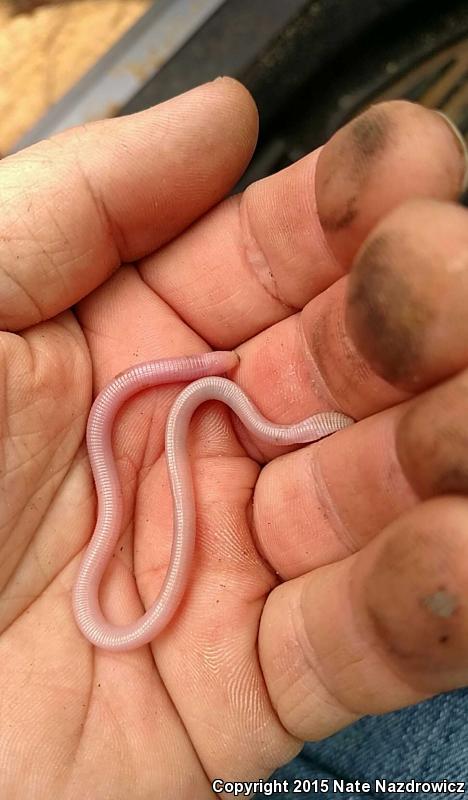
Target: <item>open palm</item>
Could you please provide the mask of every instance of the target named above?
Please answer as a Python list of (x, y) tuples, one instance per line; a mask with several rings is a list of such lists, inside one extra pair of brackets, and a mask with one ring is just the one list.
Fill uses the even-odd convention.
[[(463, 659), (467, 622), (460, 609), (468, 568), (462, 569), (466, 501), (452, 494), (467, 491), (467, 479), (456, 466), (467, 455), (453, 444), (431, 459), (431, 438), (442, 425), (447, 404), (466, 418), (461, 392), (468, 349), (459, 339), (464, 270), (444, 269), (426, 253), (455, 259), (466, 228), (465, 210), (445, 202), (457, 198), (465, 175), (461, 149), (446, 123), (433, 113), (402, 102), (375, 107), (343, 130), (325, 148), (237, 196), (221, 202), (247, 165), (256, 140), (256, 111), (246, 90), (224, 78), (139, 115), (74, 130), (3, 161), (0, 166), (1, 482), (1, 798), (203, 798), (212, 796), (211, 780), (263, 778), (298, 752), (302, 740), (326, 736), (365, 714), (390, 710), (468, 681)], [(287, 423), (333, 407), (361, 420), (357, 425), (315, 445), (279, 456), (258, 446), (218, 403), (205, 406), (194, 417), (190, 444), (197, 502), (197, 543), (190, 587), (173, 622), (152, 645), (126, 654), (93, 649), (77, 630), (72, 614), (71, 591), (83, 550), (95, 525), (96, 501), (83, 436), (93, 395), (118, 372), (139, 361), (206, 350), (236, 348), (242, 361), (233, 377), (271, 420)], [(125, 499), (124, 530), (100, 590), (103, 612), (116, 624), (130, 622), (151, 605), (165, 573), (171, 545), (172, 510), (164, 456), (164, 423), (178, 386), (141, 392), (118, 416), (113, 442)], [(359, 249), (351, 279), (345, 275)]]

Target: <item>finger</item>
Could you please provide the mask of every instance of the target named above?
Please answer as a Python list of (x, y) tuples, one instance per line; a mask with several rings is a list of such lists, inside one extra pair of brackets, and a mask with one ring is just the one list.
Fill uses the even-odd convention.
[(253, 528), (256, 545), (271, 568), (284, 579), (295, 578), (321, 566), (340, 560), (361, 549), (385, 526), (418, 501), (418, 495), (400, 465), (396, 447), (396, 435), (407, 407), (403, 405), (374, 416), (310, 446), (274, 459), (262, 469), (256, 484), (253, 506)]
[[(214, 347), (232, 347), (299, 309), (343, 274), (356, 250), (372, 227), (390, 210), (412, 196), (456, 199), (462, 189), (466, 166), (465, 157), (457, 137), (439, 114), (406, 102), (396, 101), (374, 107), (345, 127), (324, 147), (285, 170), (250, 186), (244, 193), (215, 208), (206, 217), (161, 251), (143, 262), (140, 268), (145, 281), (178, 312), (186, 322)], [(351, 194), (354, 211), (351, 219), (349, 210)]]
[(154, 108), (129, 117), (104, 121), (74, 129), (3, 160), (0, 169), (2, 212), (0, 247), (0, 324), (3, 329), (17, 330), (54, 315), (74, 303), (104, 281), (121, 263), (142, 257), (173, 237), (223, 197), (241, 175), (251, 156), (256, 139), (257, 119), (253, 100), (241, 85), (230, 79), (222, 79), (200, 87)]
[(468, 637), (467, 591), (468, 568), (466, 560), (468, 509), (467, 500), (447, 497), (429, 501), (398, 519), (361, 552), (337, 564), (324, 567), (275, 589), (270, 595), (263, 612), (259, 644), (263, 673), (273, 704), (284, 727), (297, 738), (315, 740), (331, 734), (365, 714), (380, 714), (417, 702), (434, 694), (467, 685)]
[[(467, 150), (462, 135), (437, 111), (426, 112), (416, 104), (399, 101), (375, 106), (368, 115), (359, 115), (346, 137), (346, 128), (338, 132), (332, 140), (334, 146), (324, 150), (318, 166), (317, 177), (318, 211), (329, 245), (340, 262), (350, 265), (358, 249), (371, 229), (390, 211), (412, 196), (431, 197), (443, 200), (455, 199), (464, 190), (468, 177)], [(390, 116), (388, 110), (394, 104), (400, 111), (400, 118)], [(422, 128), (424, 123), (431, 126), (430, 133)], [(426, 167), (428, 159), (432, 162), (431, 168)], [(369, 161), (374, 168), (369, 170)]]
[(448, 493), (468, 495), (468, 369), (453, 378), (423, 394), (410, 403), (403, 414), (397, 427), (395, 440), (397, 456), (407, 480), (420, 498), (426, 498)]
[(385, 526), (422, 499), (449, 493), (468, 494), (468, 369), (451, 379), (398, 406), (364, 420), (332, 437), (274, 460), (263, 469), (256, 484), (253, 509), (255, 535), (258, 547), (273, 570), (284, 578), (296, 577), (324, 564), (331, 563), (359, 550)]
[(388, 382), (412, 392), (428, 386), (454, 373), (468, 363), (468, 316), (465, 311), (468, 294), (468, 212), (463, 207), (425, 200), (408, 203), (391, 213), (373, 233), (360, 253), (349, 283), (346, 323), (348, 331), (369, 365)]
[[(266, 416), (284, 423), (296, 421), (320, 410), (336, 408), (358, 420), (409, 398), (414, 392), (445, 378), (468, 364), (468, 324), (465, 309), (468, 292), (468, 270), (466, 262), (468, 212), (460, 206), (428, 200), (412, 200), (390, 213), (373, 231), (358, 255), (350, 276), (343, 278), (308, 304), (301, 313), (282, 321), (265, 333), (261, 333), (238, 349), (241, 359), (236, 378)], [(271, 457), (274, 450), (262, 448), (263, 457)], [(247, 447), (251, 439), (238, 429)]]

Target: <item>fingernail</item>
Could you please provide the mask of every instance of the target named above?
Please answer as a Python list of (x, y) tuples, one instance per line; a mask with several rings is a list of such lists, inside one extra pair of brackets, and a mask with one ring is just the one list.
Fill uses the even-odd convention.
[(454, 134), (461, 149), (465, 162), (465, 171), (462, 192), (463, 194), (468, 188), (468, 147), (464, 136), (456, 125), (447, 114), (437, 109), (433, 109), (437, 114), (443, 118)]

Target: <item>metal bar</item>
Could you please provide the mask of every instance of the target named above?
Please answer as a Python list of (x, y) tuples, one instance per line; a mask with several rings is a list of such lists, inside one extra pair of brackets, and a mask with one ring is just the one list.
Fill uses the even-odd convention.
[(43, 116), (41, 120), (14, 145), (13, 152), (74, 125), (113, 115), (134, 96), (150, 77), (154, 76), (164, 65), (227, 0), (157, 0), (137, 22), (85, 75), (74, 87)]

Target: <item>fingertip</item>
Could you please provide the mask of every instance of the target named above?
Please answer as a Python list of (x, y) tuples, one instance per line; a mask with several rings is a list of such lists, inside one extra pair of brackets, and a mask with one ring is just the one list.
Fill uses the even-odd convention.
[(212, 82), (217, 88), (221, 88), (225, 96), (231, 98), (232, 102), (241, 106), (249, 115), (251, 122), (253, 122), (256, 129), (258, 126), (258, 109), (255, 101), (252, 95), (246, 86), (242, 82), (235, 78), (230, 76), (219, 76)]
[(205, 93), (210, 106), (214, 111), (214, 105), (218, 104), (218, 113), (225, 115), (227, 122), (231, 121), (230, 138), (239, 146), (243, 146), (252, 153), (255, 148), (258, 136), (259, 124), (258, 110), (254, 98), (246, 87), (238, 80), (229, 76), (219, 76), (212, 81), (204, 84), (193, 91), (200, 91)]
[(406, 200), (415, 196), (454, 201), (460, 196), (466, 177), (466, 159), (458, 137), (440, 114), (409, 101), (394, 100), (372, 106), (338, 131), (322, 149), (317, 165), (316, 182), (317, 207), (321, 224), (329, 246), (343, 266), (349, 266), (360, 245), (379, 219)]
[(468, 288), (468, 273), (466, 257), (468, 211), (460, 205), (426, 198), (408, 200), (393, 210), (375, 227), (356, 257), (348, 280), (345, 321), (347, 333), (369, 366), (390, 384), (411, 393), (428, 387), (465, 367), (468, 359), (466, 300)]
[(466, 523), (468, 515), (468, 502), (465, 498), (439, 497), (417, 506), (387, 527), (360, 558), (356, 581), (362, 600), (362, 609), (383, 658), (406, 685), (422, 696), (449, 690), (465, 685), (468, 677), (467, 664), (468, 649), (467, 645), (468, 619), (466, 597), (468, 569), (464, 555), (466, 551)]

